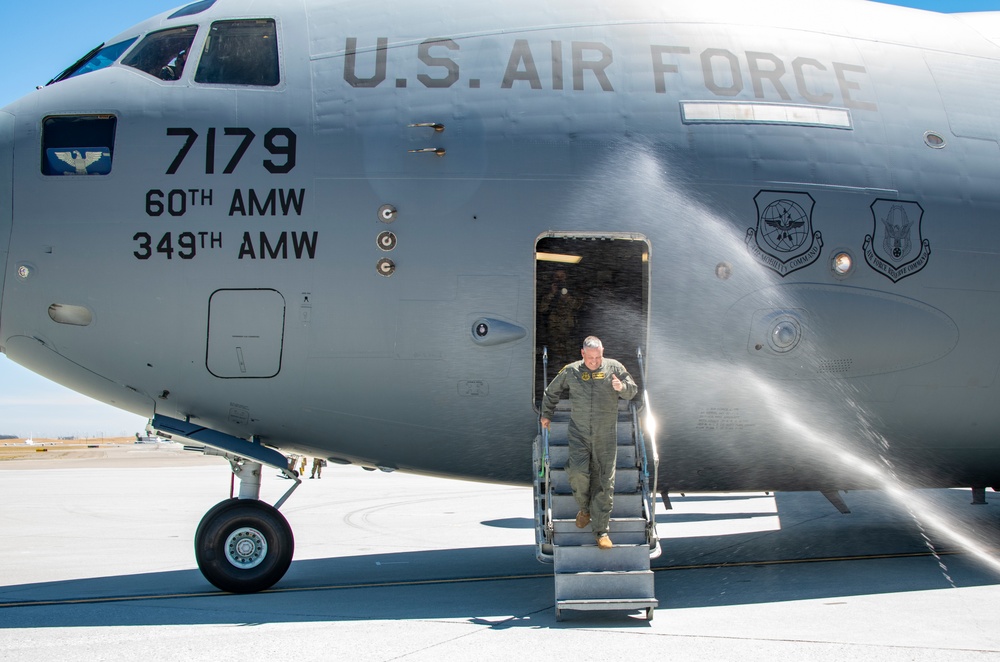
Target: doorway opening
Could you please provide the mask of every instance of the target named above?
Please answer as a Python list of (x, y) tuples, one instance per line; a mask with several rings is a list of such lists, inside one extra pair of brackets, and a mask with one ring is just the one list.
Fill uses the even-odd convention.
[[(649, 244), (643, 235), (631, 233), (583, 234), (553, 232), (541, 236), (536, 240), (535, 283), (535, 356), (534, 403), (540, 403), (546, 383), (566, 364), (580, 359), (583, 338), (593, 335), (601, 338), (606, 356), (622, 362), (638, 383), (641, 379), (636, 351), (641, 347), (645, 361), (649, 313)], [(547, 370), (543, 370), (543, 347), (548, 351)]]

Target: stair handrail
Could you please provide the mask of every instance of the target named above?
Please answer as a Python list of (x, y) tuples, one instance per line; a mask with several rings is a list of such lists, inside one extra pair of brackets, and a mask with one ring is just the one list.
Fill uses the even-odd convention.
[[(549, 428), (544, 426), (542, 430), (543, 449), (542, 466), (544, 473), (543, 477), (546, 490), (544, 525), (547, 539), (551, 542), (552, 500), (550, 474), (550, 461)], [(543, 382), (547, 388), (548, 382), (547, 374), (548, 358), (548, 351), (547, 346), (543, 346), (543, 354), (542, 358), (543, 366)], [(543, 388), (543, 409), (544, 407), (544, 386)]]
[[(535, 530), (538, 534), (536, 556), (541, 562), (551, 562), (551, 555), (545, 553), (541, 548), (544, 543), (552, 543), (552, 532), (551, 528), (552, 516), (552, 501), (550, 473), (549, 429), (541, 425), (541, 413), (544, 409), (544, 385), (538, 425), (540, 429), (540, 435), (542, 442), (542, 455), (538, 475), (534, 478), (539, 484), (538, 497), (544, 499), (544, 508), (539, 508), (536, 503), (536, 523), (541, 515), (541, 531)], [(542, 363), (543, 383), (546, 387), (548, 383), (547, 375), (548, 355), (547, 346), (542, 347)], [(541, 489), (544, 485), (544, 495)]]
[[(654, 540), (655, 536), (655, 505), (656, 491), (655, 484), (657, 479), (658, 465), (658, 455), (655, 440), (655, 432), (650, 428), (650, 448), (652, 455), (653, 469), (650, 473), (650, 460), (648, 456), (643, 427), (640, 423), (639, 414), (639, 409), (633, 401), (630, 405), (634, 432), (634, 438), (641, 461), (641, 470), (643, 477), (641, 482), (643, 498), (649, 518), (647, 522), (647, 540), (651, 545), (655, 543), (655, 551), (650, 553), (658, 556), (660, 552), (658, 540)], [(637, 357), (642, 388), (642, 407), (646, 412), (648, 416), (652, 416), (652, 409), (649, 399), (644, 361), (641, 347), (637, 347)]]
[[(545, 389), (548, 384), (547, 374), (548, 356), (548, 351), (547, 346), (543, 346), (542, 351), (542, 362), (543, 384), (542, 401), (539, 410), (541, 419), (541, 413), (544, 412), (545, 400)], [(543, 460), (545, 464), (546, 472), (548, 469), (549, 448), (548, 445), (548, 428), (541, 425), (539, 418), (539, 424), (541, 427), (543, 443)]]

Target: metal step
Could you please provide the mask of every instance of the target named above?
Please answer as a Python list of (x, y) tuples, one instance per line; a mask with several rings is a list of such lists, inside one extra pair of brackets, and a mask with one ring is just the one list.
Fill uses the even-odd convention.
[[(564, 426), (560, 428), (554, 426), (558, 425), (554, 423), (552, 429), (550, 427), (549, 442), (550, 447), (563, 447), (567, 446), (569, 442), (568, 435), (568, 428)], [(620, 448), (624, 446), (633, 445), (632, 431), (630, 426), (626, 428), (619, 427), (617, 438), (617, 444)]]
[[(575, 529), (571, 531), (554, 533), (552, 539), (553, 545), (570, 547), (589, 546), (596, 546), (596, 539), (589, 527), (582, 529)], [(622, 545), (644, 545), (648, 548), (648, 539), (645, 530), (633, 531), (615, 532), (613, 523), (609, 535), (615, 546)]]
[[(639, 470), (633, 466), (628, 467), (616, 468), (614, 488), (615, 493), (632, 493), (637, 492), (640, 488), (640, 479)], [(567, 471), (562, 468), (553, 468), (550, 472), (549, 479), (552, 484), (553, 491), (557, 493), (571, 493)]]
[(556, 602), (555, 612), (556, 620), (561, 621), (566, 610), (585, 611), (605, 611), (609, 610), (624, 611), (644, 610), (647, 620), (653, 620), (654, 610), (658, 603), (657, 599), (607, 599), (605, 600), (562, 600)]
[[(635, 446), (630, 444), (627, 445), (619, 444), (617, 451), (616, 464), (617, 469), (629, 468), (638, 466), (636, 450)], [(549, 449), (550, 467), (554, 469), (564, 467), (568, 458), (568, 445), (556, 446), (550, 445)]]
[[(611, 518), (641, 517), (643, 512), (642, 503), (642, 495), (638, 493), (614, 494)], [(553, 494), (551, 506), (553, 519), (568, 519), (575, 518), (579, 509), (572, 494)]]
[(653, 571), (649, 570), (635, 571), (558, 573), (554, 575), (556, 600), (578, 600), (637, 599), (650, 600), (655, 599)]
[[(571, 416), (567, 415), (563, 416), (557, 414), (552, 420), (549, 433), (549, 441), (550, 445), (557, 445), (567, 443)], [(619, 444), (627, 443), (631, 443), (633, 428), (630, 419), (630, 414), (626, 411), (620, 411), (619, 414), (616, 431)]]
[(600, 549), (596, 545), (582, 546), (555, 546), (554, 551), (554, 573), (608, 572), (644, 571), (650, 569), (649, 549), (647, 545), (627, 545), (615, 543), (614, 547), (608, 550)]
[[(589, 527), (582, 530), (577, 528), (574, 532), (554, 533), (553, 538), (553, 545), (573, 547), (596, 545), (595, 538)], [(613, 531), (609, 534), (615, 546), (622, 545), (644, 545), (647, 549), (647, 554), (650, 552), (645, 531), (615, 533)]]
[[(646, 528), (646, 521), (640, 517), (627, 517), (609, 520), (609, 535), (615, 545), (642, 545), (647, 543)], [(558, 545), (575, 546), (596, 544), (592, 529), (588, 526), (582, 529), (575, 527), (575, 517), (571, 519), (556, 519), (552, 520), (553, 528), (553, 544)]]

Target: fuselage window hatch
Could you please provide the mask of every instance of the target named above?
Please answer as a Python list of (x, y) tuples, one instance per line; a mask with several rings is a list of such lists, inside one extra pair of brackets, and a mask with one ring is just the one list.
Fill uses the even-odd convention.
[(190, 47), (199, 27), (195, 25), (162, 30), (150, 33), (122, 60), (122, 64), (137, 69), (164, 81), (179, 80), (183, 74), (184, 66), (190, 53)]
[(275, 21), (271, 19), (250, 19), (221, 21), (213, 23), (206, 40), (195, 77), (196, 83), (252, 86), (277, 86), (280, 81), (278, 48)]
[(46, 116), (42, 124), (41, 172), (45, 175), (108, 175), (112, 168), (117, 118), (111, 115)]

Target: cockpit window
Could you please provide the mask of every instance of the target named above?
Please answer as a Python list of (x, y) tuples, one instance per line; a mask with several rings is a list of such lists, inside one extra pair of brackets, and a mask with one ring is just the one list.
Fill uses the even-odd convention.
[(197, 26), (186, 26), (158, 31), (148, 34), (132, 52), (122, 60), (122, 64), (132, 67), (166, 81), (178, 80), (182, 76), (185, 63), (189, 54), (191, 44), (197, 31)]
[(275, 21), (270, 19), (221, 21), (212, 23), (194, 80), (199, 83), (264, 86), (275, 86), (280, 82)]
[(94, 49), (74, 64), (52, 79), (48, 84), (74, 77), (110, 66), (135, 42), (137, 38), (131, 38), (108, 46), (102, 45)]

